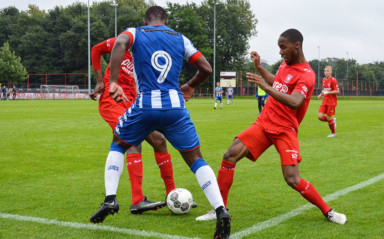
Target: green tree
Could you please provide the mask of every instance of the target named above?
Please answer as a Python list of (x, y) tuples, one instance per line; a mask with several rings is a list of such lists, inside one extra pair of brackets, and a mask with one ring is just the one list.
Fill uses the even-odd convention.
[(26, 76), (27, 72), (24, 66), (21, 64), (20, 57), (16, 56), (15, 53), (10, 50), (9, 45), (7, 42), (0, 48), (0, 76), (4, 78), (8, 81), (12, 81), (14, 83), (18, 83), (23, 81), (26, 80)]

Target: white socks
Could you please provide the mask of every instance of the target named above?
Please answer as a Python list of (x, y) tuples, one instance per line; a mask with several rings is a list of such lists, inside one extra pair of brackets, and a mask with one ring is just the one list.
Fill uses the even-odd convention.
[(124, 156), (125, 155), (120, 152), (114, 151), (110, 151), (107, 158), (105, 168), (105, 182), (106, 196), (111, 195), (116, 195), (117, 190), (119, 182), (119, 179), (122, 173), (124, 165)]
[(210, 203), (215, 209), (221, 206), (224, 206), (223, 200), (221, 195), (215, 175), (211, 167), (207, 165), (204, 165), (197, 169), (195, 173), (195, 175), (201, 188), (202, 188), (207, 198)]

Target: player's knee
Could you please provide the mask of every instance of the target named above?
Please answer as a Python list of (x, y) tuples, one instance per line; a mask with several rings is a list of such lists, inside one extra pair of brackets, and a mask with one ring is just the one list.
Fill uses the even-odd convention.
[(223, 160), (231, 163), (235, 164), (237, 163), (237, 159), (231, 150), (228, 150), (223, 156)]
[(300, 181), (300, 177), (298, 177), (295, 175), (287, 175), (289, 176), (285, 176), (284, 178), (286, 182), (290, 187), (295, 188), (296, 188)]
[(166, 140), (164, 136), (161, 134), (160, 134), (151, 142), (153, 147), (155, 151), (160, 152), (166, 152), (167, 150)]

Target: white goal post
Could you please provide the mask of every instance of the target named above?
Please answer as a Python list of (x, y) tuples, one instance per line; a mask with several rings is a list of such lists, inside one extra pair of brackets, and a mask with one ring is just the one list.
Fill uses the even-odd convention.
[(43, 93), (51, 93), (68, 94), (77, 94), (80, 92), (79, 87), (78, 85), (41, 85), (40, 88), (40, 92)]

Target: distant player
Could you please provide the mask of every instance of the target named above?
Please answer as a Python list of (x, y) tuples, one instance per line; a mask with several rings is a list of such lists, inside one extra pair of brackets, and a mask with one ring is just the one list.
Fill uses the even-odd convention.
[[(105, 54), (110, 54), (117, 38), (112, 38), (98, 44), (92, 48), (92, 62), (96, 77), (97, 84), (94, 90), (89, 96), (96, 101), (97, 94), (101, 93), (99, 104), (99, 112), (102, 118), (114, 129), (122, 116), (129, 107), (134, 103), (137, 96), (133, 70), (132, 55), (126, 50), (119, 74), (119, 83), (124, 91), (130, 102), (124, 102), (116, 103), (109, 94), (110, 65), (107, 68), (103, 79), (101, 67), (101, 56)], [(126, 160), (129, 177), (131, 182), (132, 200), (132, 204), (130, 209), (132, 214), (138, 214), (150, 210), (156, 210), (166, 205), (166, 202), (153, 202), (147, 199), (143, 194), (142, 188), (143, 170), (143, 165), (141, 151), (141, 144), (136, 147), (134, 146), (127, 151)], [(175, 187), (171, 157), (167, 150), (165, 137), (160, 133), (156, 131), (146, 138), (147, 142), (154, 148), (156, 161), (160, 169), (161, 175), (164, 181), (167, 196)], [(106, 197), (101, 209), (111, 205), (115, 207), (118, 212), (118, 205), (115, 201), (117, 189), (123, 165), (116, 167), (107, 166), (112, 164), (109, 157), (106, 162), (105, 177)], [(91, 222), (96, 223), (102, 222), (108, 214), (104, 214), (99, 211), (90, 218)], [(118, 175), (111, 175), (111, 171), (117, 171)]]
[(233, 98), (233, 89), (230, 84), (229, 87), (227, 89), (227, 104), (228, 106), (231, 98), (232, 104), (234, 103)]
[(217, 107), (217, 101), (220, 101), (220, 108), (221, 110), (223, 105), (222, 102), (222, 94), (224, 93), (223, 89), (220, 85), (220, 82), (217, 82), (217, 85), (214, 90), (215, 100), (215, 104), (214, 109), (218, 108)]
[[(342, 224), (346, 223), (346, 215), (336, 212), (328, 206), (311, 183), (301, 178), (298, 165), (301, 161), (299, 150), (298, 132), (299, 126), (305, 115), (313, 92), (316, 76), (305, 58), (302, 50), (303, 36), (297, 29), (288, 29), (280, 35), (278, 41), (281, 57), (285, 60), (280, 66), (276, 75), (273, 75), (263, 68), (260, 62), (260, 57), (257, 52), (251, 52), (251, 58), (253, 59), (255, 67), (261, 75), (251, 73), (247, 73), (247, 78), (268, 93), (270, 98), (267, 102), (263, 112), (251, 126), (236, 137), (225, 154), (218, 175), (218, 182), (225, 205), (227, 205), (228, 195), (234, 179), (234, 174), (236, 165), (242, 158), (246, 157), (255, 162), (270, 146), (274, 145), (280, 156), (281, 167), (284, 178), (287, 184), (307, 200), (319, 208), (324, 216), (331, 222)], [(213, 213), (209, 213), (197, 218), (196, 220), (211, 220)], [(268, 185), (268, 181), (263, 183)]]
[[(166, 138), (180, 153), (186, 163), (194, 174), (200, 186), (208, 200), (217, 213), (217, 220), (214, 238), (229, 239), (231, 218), (224, 206), (214, 172), (204, 160), (200, 150), (200, 142), (188, 110), (185, 106), (185, 101), (189, 100), (195, 91), (195, 87), (199, 85), (211, 75), (212, 69), (205, 57), (195, 48), (190, 40), (167, 26), (168, 22), (166, 12), (162, 7), (152, 6), (145, 12), (144, 26), (137, 28), (129, 28), (119, 35), (113, 48), (110, 63), (111, 72), (109, 93), (117, 102), (129, 100), (118, 83), (118, 77), (121, 64), (124, 59), (124, 54), (128, 49), (132, 52), (135, 74), (140, 92), (135, 103), (125, 113), (121, 118), (115, 129), (108, 157), (111, 163), (108, 167), (113, 167), (123, 164), (125, 151), (134, 145), (138, 145), (154, 130), (161, 132)], [(188, 60), (197, 70), (196, 74), (185, 84), (179, 87), (179, 77), (184, 60)]]
[(261, 114), (262, 110), (265, 105), (265, 101), (268, 95), (264, 90), (257, 86), (256, 95), (257, 100), (258, 98), (258, 103), (259, 115)]
[(326, 66), (324, 70), (325, 77), (323, 80), (323, 90), (318, 97), (319, 100), (323, 96), (324, 96), (322, 104), (319, 109), (318, 117), (319, 121), (328, 122), (331, 133), (326, 137), (336, 137), (336, 118), (332, 118), (333, 115), (335, 115), (335, 109), (337, 105), (337, 96), (339, 93), (339, 89), (337, 81), (332, 75), (332, 66)]

